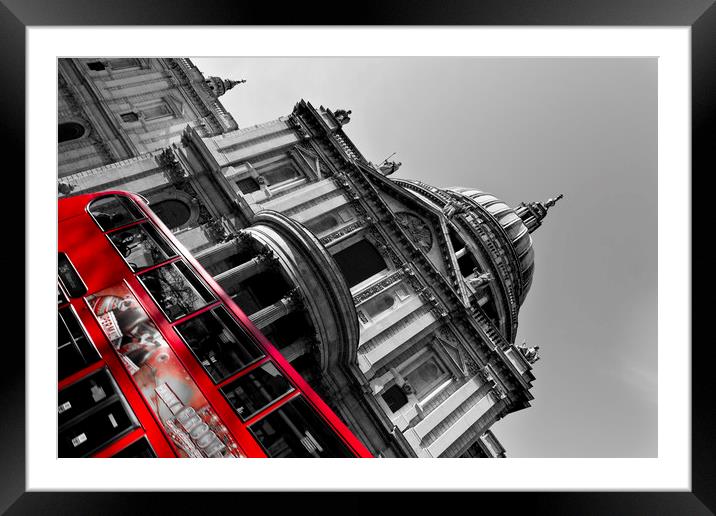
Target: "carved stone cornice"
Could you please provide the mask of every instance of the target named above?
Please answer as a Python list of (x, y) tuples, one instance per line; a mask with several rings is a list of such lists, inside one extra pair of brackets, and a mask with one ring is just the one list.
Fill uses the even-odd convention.
[(387, 277), (372, 285), (356, 293), (353, 297), (354, 302), (357, 307), (359, 305), (371, 297), (387, 289), (391, 286), (399, 282), (404, 278), (405, 274), (402, 269), (397, 269)]

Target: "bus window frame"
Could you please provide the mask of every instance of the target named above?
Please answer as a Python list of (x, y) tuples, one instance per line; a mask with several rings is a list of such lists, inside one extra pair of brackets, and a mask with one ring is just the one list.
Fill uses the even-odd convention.
[[(175, 257), (155, 266), (146, 268), (140, 273), (133, 273), (135, 277), (146, 293), (152, 301), (162, 313), (167, 321), (172, 324), (183, 321), (216, 303), (221, 303), (221, 299), (216, 294), (213, 289), (209, 288), (204, 280), (198, 276), (194, 270), (185, 263), (183, 255), (180, 254)], [(174, 267), (174, 269), (186, 279), (189, 285), (199, 298), (205, 301), (203, 305), (179, 316), (173, 318), (169, 316), (163, 306), (157, 300), (154, 295), (146, 285), (142, 278), (145, 274), (166, 266)], [(183, 263), (188, 269), (204, 287), (211, 296), (212, 300), (206, 301), (203, 297), (185, 275), (174, 265), (178, 262)]]
[[(166, 238), (153, 221), (146, 217), (137, 221), (104, 232), (105, 236), (120, 257), (133, 274), (139, 274), (155, 267), (158, 267), (182, 255)], [(171, 250), (173, 254), (167, 257), (161, 262), (136, 269), (133, 268), (132, 265), (122, 253), (112, 239), (110, 235), (128, 230), (136, 226), (140, 226), (145, 224), (152, 228), (163, 241), (164, 244)], [(153, 239), (155, 238), (147, 231), (148, 236)], [(154, 242), (164, 251), (161, 244)]]
[[(249, 332), (244, 329), (239, 321), (237, 321), (233, 314), (219, 298), (217, 305), (202, 309), (170, 323), (174, 331), (179, 338), (212, 381), (217, 389), (228, 381), (237, 378), (246, 371), (254, 368), (257, 364), (262, 363), (269, 358), (268, 352)], [(215, 317), (222, 326), (233, 335), (236, 336), (234, 332), (224, 324), (220, 317), (213, 312), (223, 309), (237, 327), (260, 353), (258, 357), (238, 369), (233, 371), (221, 379), (214, 379), (213, 375), (205, 368), (202, 361), (187, 340), (178, 327), (187, 322), (206, 314), (210, 314)]]
[[(249, 426), (248, 422), (255, 419), (257, 421), (291, 399), (297, 394), (299, 395), (303, 393), (295, 384), (290, 377), (276, 362), (267, 357), (252, 367), (244, 369), (241, 373), (228, 378), (217, 386), (218, 390), (243, 424)], [(224, 389), (235, 382), (268, 364), (274, 367), (287, 382), (290, 389), (277, 398), (258, 408), (246, 416), (239, 413), (237, 409), (230, 401)]]

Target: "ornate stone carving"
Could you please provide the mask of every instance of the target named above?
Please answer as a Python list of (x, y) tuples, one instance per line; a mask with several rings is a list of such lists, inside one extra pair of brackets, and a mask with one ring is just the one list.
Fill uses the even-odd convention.
[(432, 248), (433, 242), (433, 236), (431, 231), (427, 224), (420, 217), (408, 212), (396, 212), (395, 217), (396, 221), (407, 231), (411, 238), (418, 248), (427, 253)]
[(470, 285), (473, 289), (478, 290), (484, 287), (491, 281), (494, 279), (491, 273), (488, 272), (477, 275), (476, 277), (469, 278)]
[(323, 245), (328, 245), (334, 241), (340, 238), (361, 228), (363, 225), (360, 221), (356, 221), (330, 234), (325, 236), (320, 239)]
[(354, 303), (357, 306), (369, 298), (393, 285), (401, 280), (403, 276), (403, 270), (397, 270), (387, 277), (359, 292), (353, 297)]
[(350, 122), (350, 116), (349, 116), (352, 112), (353, 111), (349, 110), (338, 109), (333, 113), (335, 118), (339, 124), (344, 125)]
[(539, 346), (531, 347), (527, 346), (526, 340), (520, 345), (516, 346), (519, 351), (530, 364), (533, 364), (540, 359), (539, 352)]

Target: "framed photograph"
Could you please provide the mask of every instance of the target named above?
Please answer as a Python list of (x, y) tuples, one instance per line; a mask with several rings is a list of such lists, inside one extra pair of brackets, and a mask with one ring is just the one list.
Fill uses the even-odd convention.
[[(14, 513), (152, 510), (144, 491), (162, 492), (159, 499), (194, 511), (203, 502), (178, 492), (282, 492), (283, 498), (327, 491), (360, 493), (441, 491), (550, 514), (558, 503), (566, 513), (711, 513), (715, 510), (712, 393), (711, 350), (695, 332), (705, 303), (692, 295), (692, 278), (704, 273), (690, 253), (702, 220), (699, 181), (713, 160), (715, 9), (710, 1), (665, 4), (469, 5), (466, 1), (446, 11), (431, 3), (408, 10), (364, 6), (353, 18), (331, 19), (326, 10), (293, 7), (269, 13), (222, 5), (204, 8), (186, 3), (108, 6), (90, 11), (73, 2), (5, 2), (0, 19), (6, 36), (4, 98), (8, 153), (26, 147), (25, 176), (11, 187), (26, 201), (25, 349), (8, 345), (13, 372), (3, 378), (7, 413), (1, 507)], [(57, 294), (57, 327), (50, 299)]]

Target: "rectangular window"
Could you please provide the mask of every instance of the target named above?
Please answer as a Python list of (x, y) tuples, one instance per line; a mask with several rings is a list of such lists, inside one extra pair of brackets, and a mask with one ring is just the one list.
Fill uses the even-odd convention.
[(59, 281), (58, 283), (57, 288), (58, 301), (58, 305), (62, 305), (63, 304), (68, 303), (68, 299), (60, 285)]
[(391, 411), (395, 413), (401, 408), (407, 404), (408, 400), (407, 396), (401, 387), (397, 385), (393, 385), (382, 393), (382, 397), (388, 406)]
[(137, 122), (139, 121), (139, 117), (137, 113), (133, 112), (128, 112), (120, 115), (123, 122), (131, 123), (133, 122)]
[(221, 389), (222, 392), (244, 422), (272, 403), (293, 390), (292, 386), (278, 369), (272, 363), (268, 362), (240, 377)]
[(211, 377), (217, 384), (265, 355), (258, 347), (222, 306), (218, 308), (201, 314), (174, 327)]
[(144, 120), (151, 120), (171, 116), (173, 113), (167, 104), (163, 102), (159, 103), (159, 104), (141, 109)]
[(283, 405), (249, 427), (251, 432), (270, 457), (340, 458), (353, 456), (349, 449), (329, 426), (308, 404), (303, 398), (298, 397)]
[(143, 223), (108, 234), (111, 241), (134, 272), (163, 262), (177, 254), (151, 223)]
[(99, 225), (103, 231), (108, 231), (144, 218), (144, 214), (134, 204), (131, 200), (125, 197), (115, 196), (109, 196), (92, 201), (88, 208), (90, 213)]
[(183, 262), (173, 262), (141, 274), (137, 276), (170, 321), (174, 321), (199, 309), (215, 299), (206, 286), (195, 276)]
[(79, 321), (72, 308), (68, 306), (58, 310), (58, 375), (60, 380), (95, 362), (100, 358), (95, 348), (86, 335)]
[(437, 356), (433, 355), (425, 360), (420, 361), (418, 365), (404, 373), (405, 380), (410, 385), (418, 399), (422, 399), (426, 396), (446, 380), (449, 374), (445, 368), (439, 361)]
[(248, 178), (238, 180), (236, 183), (238, 187), (243, 194), (249, 194), (258, 191), (260, 187), (257, 181), (252, 177), (246, 177)]
[(58, 392), (58, 423), (59, 427), (58, 446), (59, 457), (86, 457), (138, 426), (133, 414), (129, 411), (110, 374), (106, 369), (102, 369)]
[(87, 291), (86, 287), (75, 268), (65, 253), (60, 252), (58, 255), (58, 275), (61, 282), (70, 297), (74, 298), (83, 296)]

